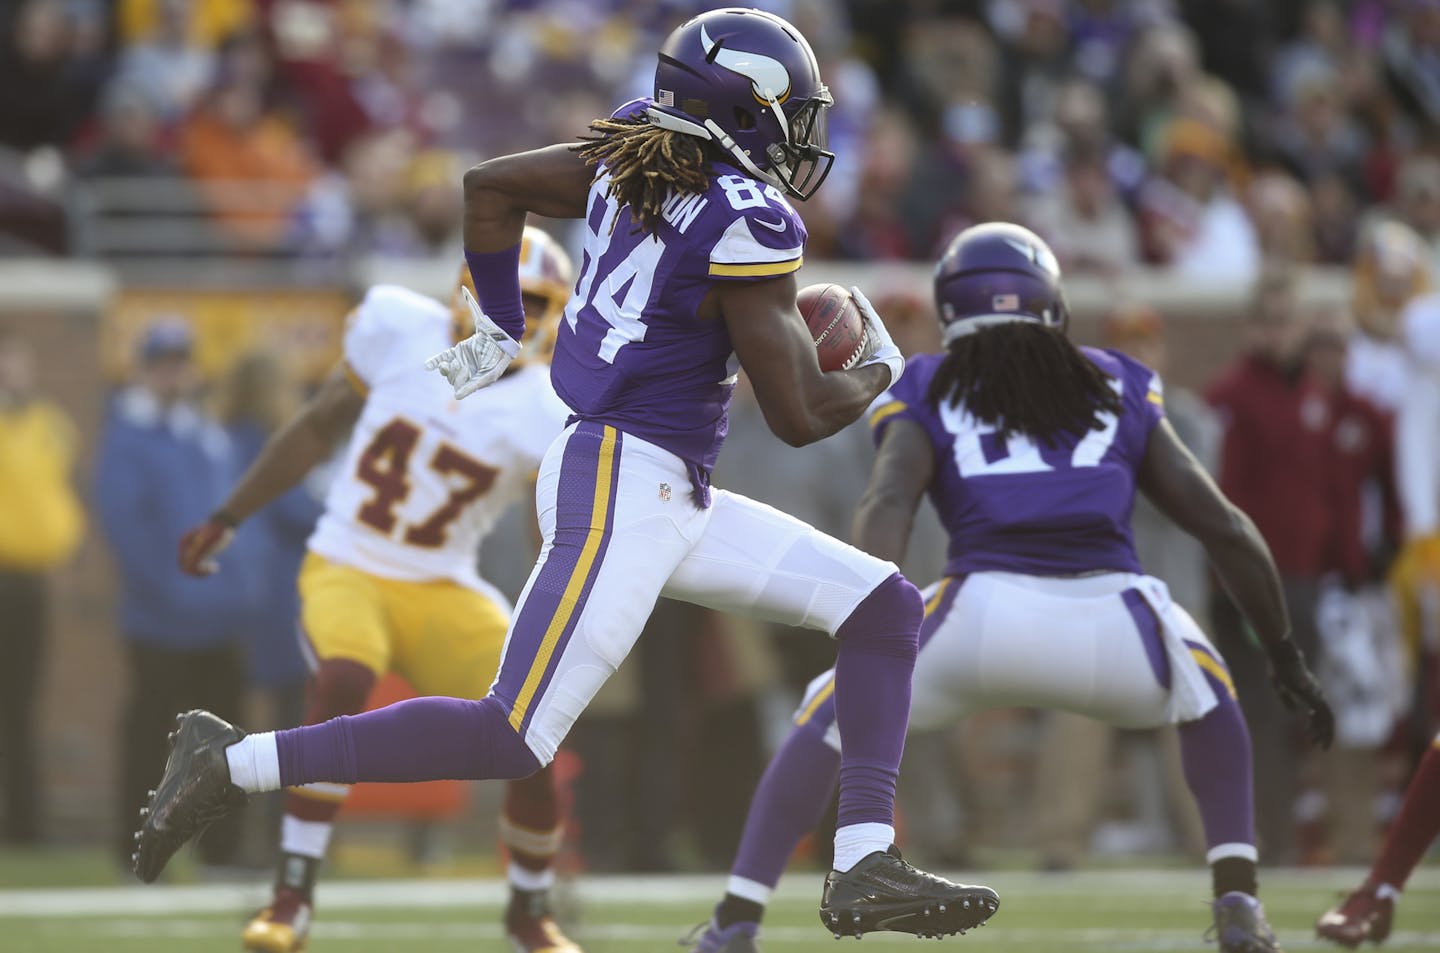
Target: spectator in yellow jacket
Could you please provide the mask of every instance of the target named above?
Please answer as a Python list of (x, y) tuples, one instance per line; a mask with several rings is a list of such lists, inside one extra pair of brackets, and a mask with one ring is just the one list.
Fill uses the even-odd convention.
[(57, 405), (34, 396), (34, 352), (23, 338), (0, 332), (0, 753), (0, 781), (5, 807), (2, 838), (10, 844), (34, 843), (40, 838), (39, 793), (35, 714), (41, 660), (48, 621), (48, 574), (71, 557), (83, 533), (84, 516), (71, 482), (76, 450), (75, 429), (69, 417)]

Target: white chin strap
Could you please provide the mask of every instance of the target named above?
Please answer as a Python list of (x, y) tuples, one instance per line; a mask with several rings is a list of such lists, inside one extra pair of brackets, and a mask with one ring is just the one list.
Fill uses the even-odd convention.
[[(784, 186), (781, 180), (770, 171), (760, 169), (745, 151), (740, 148), (729, 135), (712, 120), (708, 119), (701, 123), (666, 112), (655, 107), (649, 107), (646, 116), (656, 126), (716, 143), (748, 172), (755, 177), (778, 187)], [(770, 102), (780, 116), (779, 107), (772, 97)]]
[(1000, 313), (996, 314), (972, 316), (956, 320), (945, 326), (942, 335), (943, 344), (947, 346), (959, 339), (989, 327), (1013, 323), (1026, 323), (1045, 324), (1043, 320), (1032, 315)]

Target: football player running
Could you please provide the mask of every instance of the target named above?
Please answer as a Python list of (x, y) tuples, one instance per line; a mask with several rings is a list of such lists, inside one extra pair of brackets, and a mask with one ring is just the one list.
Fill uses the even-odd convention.
[[(1015, 224), (991, 223), (970, 228), (953, 239), (935, 269), (934, 292), (946, 351), (913, 358), (906, 375), (877, 400), (869, 416), (879, 451), (854, 527), (855, 544), (884, 560), (903, 558), (919, 501), (928, 493), (951, 538), (945, 576), (927, 590), (910, 723), (921, 730), (943, 727), (979, 710), (1017, 706), (1067, 710), (1128, 728), (1178, 724), (1185, 771), (1204, 824), (1214, 888), (1213, 916), (1217, 940), (1225, 953), (1267, 953), (1278, 949), (1257, 898), (1250, 741), (1226, 666), (1194, 621), (1137, 562), (1129, 521), (1137, 489), (1199, 542), (1266, 647), (1281, 698), (1304, 707), (1315, 739), (1328, 745), (1334, 728), (1330, 710), (1289, 633), (1286, 609), (1273, 560), (1251, 521), (1222, 495), (1164, 418), (1161, 384), (1154, 372), (1118, 351), (1078, 348), (1067, 338), (1068, 313), (1055, 256), (1040, 238)], [(791, 733), (759, 782), (724, 898), (691, 953), (752, 953), (765, 906), (798, 841), (817, 823), (831, 795), (846, 741), (834, 729), (841, 689), (829, 672), (810, 684)]]
[(792, 445), (819, 440), (857, 419), (876, 396), (901, 379), (903, 359), (863, 296), (869, 351), (856, 368), (824, 374), (795, 298), (806, 233), (787, 197), (809, 198), (824, 180), (834, 156), (825, 150), (825, 111), (832, 101), (808, 44), (789, 22), (760, 11), (723, 8), (678, 26), (659, 51), (654, 96), (593, 124), (594, 139), (486, 161), (466, 174), (465, 244), (481, 307), (480, 333), (431, 360), (462, 397), (494, 381), (519, 352), (522, 317), (514, 267), (526, 213), (586, 220), (584, 259), (558, 335), (551, 379), (573, 416), (542, 462), (536, 494), (544, 545), (512, 619), (497, 680), (484, 701), (424, 698), (294, 731), (248, 735), (204, 712), (183, 716), (169, 763), (138, 837), (137, 873), (152, 880), (179, 845), (250, 792), (305, 783), (525, 777), (549, 762), (576, 718), (628, 653), (659, 595), (823, 631), (836, 638), (837, 723), (845, 739), (835, 860), (822, 897), (821, 918), (839, 934), (888, 930), (940, 936), (980, 924), (999, 907), (995, 892), (934, 877), (905, 863), (894, 849), (893, 805), (922, 610), (920, 594), (888, 561), (868, 555), (769, 507), (708, 485), (725, 434), (735, 372), (744, 366), (770, 428)]
[[(1403, 347), (1404, 399), (1397, 408), (1396, 470), (1407, 541), (1391, 574), (1402, 620), (1419, 666), (1435, 665), (1435, 654), (1440, 647), (1440, 294), (1428, 293), (1411, 299), (1401, 313), (1399, 341)], [(1440, 739), (1438, 735), (1421, 759), (1378, 856), (1365, 881), (1339, 905), (1321, 916), (1315, 927), (1319, 936), (1353, 948), (1363, 941), (1383, 942), (1391, 931), (1395, 906), (1410, 874), (1440, 832)], [(1418, 680), (1432, 692), (1437, 691), (1432, 676)], [(1422, 691), (1421, 710), (1428, 700)]]
[[(472, 400), (457, 403), (446, 383), (423, 368), (426, 357), (472, 331), (473, 319), (463, 297), (469, 275), (463, 267), (450, 307), (397, 286), (372, 287), (350, 318), (343, 340), (343, 362), (301, 412), (275, 435), (210, 520), (186, 534), (179, 549), (182, 570), (207, 576), (235, 527), (302, 479), (349, 433), (349, 443), (299, 577), (303, 634), (314, 667), (306, 724), (361, 712), (379, 675), (398, 671), (421, 694), (483, 699), (496, 674), (508, 621), (508, 602), (476, 573), (479, 544), (510, 504), (523, 497), (550, 441), (563, 429), (568, 411), (555, 395), (543, 360), (574, 277), (567, 255), (544, 231), (526, 227), (517, 266), (526, 319), (525, 352), (539, 360), (511, 363), (504, 378)], [(511, 899), (505, 915), (506, 932), (517, 950), (578, 953), (579, 948), (563, 936), (549, 911), (548, 896), (561, 829), (553, 772), (548, 769), (509, 783), (500, 830), (511, 855)], [(288, 791), (274, 899), (242, 932), (245, 950), (290, 953), (305, 946), (311, 924), (314, 882), (348, 787), (332, 783), (293, 787)]]

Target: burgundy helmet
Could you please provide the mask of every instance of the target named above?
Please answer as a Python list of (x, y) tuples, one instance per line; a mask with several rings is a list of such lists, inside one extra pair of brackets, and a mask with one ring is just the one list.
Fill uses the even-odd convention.
[(825, 111), (833, 102), (810, 46), (798, 30), (780, 17), (754, 9), (724, 8), (697, 15), (673, 31), (661, 47), (655, 77), (654, 103), (647, 111), (650, 121), (661, 127), (712, 141), (746, 172), (803, 200), (814, 194), (828, 174), (835, 155), (827, 150)]
[(1064, 329), (1068, 326), (1068, 310), (1061, 284), (1061, 273), (1055, 255), (1043, 240), (1024, 227), (1008, 223), (992, 222), (967, 228), (952, 239), (936, 266), (934, 277), (934, 296), (945, 345), (965, 335), (999, 324), (1025, 322)]

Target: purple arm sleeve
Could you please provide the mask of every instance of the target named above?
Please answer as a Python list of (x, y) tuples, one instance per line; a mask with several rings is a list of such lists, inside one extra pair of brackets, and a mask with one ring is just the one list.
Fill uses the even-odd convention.
[(518, 273), (521, 247), (518, 243), (511, 248), (495, 252), (483, 253), (466, 250), (465, 256), (475, 287), (478, 301), (485, 315), (517, 342), (522, 338), (526, 325)]

